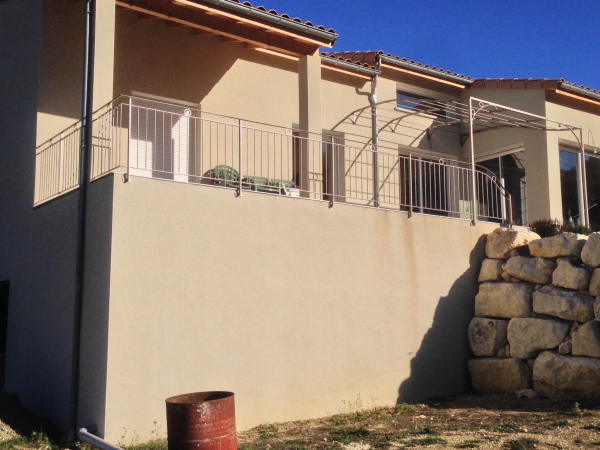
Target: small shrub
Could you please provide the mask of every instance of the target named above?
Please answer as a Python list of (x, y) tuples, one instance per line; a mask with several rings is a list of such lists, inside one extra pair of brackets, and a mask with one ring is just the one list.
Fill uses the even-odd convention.
[(525, 439), (518, 439), (509, 441), (506, 443), (506, 447), (511, 450), (529, 450), (536, 449), (538, 441), (531, 438)]
[(495, 432), (508, 433), (518, 432), (521, 431), (520, 427), (517, 423), (513, 422), (508, 422), (501, 425), (494, 427), (491, 428), (491, 431)]
[(530, 225), (530, 230), (538, 234), (541, 238), (545, 238), (555, 236), (561, 233), (562, 227), (562, 223), (557, 219), (540, 219), (533, 221)]
[(342, 429), (335, 430), (331, 433), (332, 439), (339, 442), (346, 443), (354, 442), (363, 440), (371, 436), (371, 432), (362, 426), (361, 428), (355, 429), (342, 428)]
[(588, 235), (589, 236), (593, 231), (589, 228), (583, 225), (572, 226), (568, 224), (563, 224), (562, 228), (562, 232), (567, 232), (579, 234)]
[(478, 439), (474, 439), (472, 440), (467, 440), (455, 446), (457, 448), (479, 448), (481, 441)]

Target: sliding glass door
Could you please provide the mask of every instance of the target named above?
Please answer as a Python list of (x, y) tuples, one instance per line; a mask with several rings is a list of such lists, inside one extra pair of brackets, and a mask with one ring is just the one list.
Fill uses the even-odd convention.
[(511, 208), (513, 223), (517, 225), (527, 225), (527, 213), (526, 181), (525, 164), (525, 151), (520, 151), (478, 162), (478, 165), (488, 170), (490, 174), (496, 176), (502, 185), (511, 196), (511, 203), (506, 206)]

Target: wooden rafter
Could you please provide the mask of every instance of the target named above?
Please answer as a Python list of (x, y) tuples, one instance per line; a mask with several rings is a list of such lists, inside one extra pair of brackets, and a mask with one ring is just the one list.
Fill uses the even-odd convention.
[(304, 55), (313, 55), (318, 52), (319, 46), (296, 39), (290, 36), (274, 32), (268, 29), (249, 26), (244, 20), (234, 20), (220, 15), (208, 14), (203, 9), (191, 8), (186, 4), (179, 2), (170, 3), (163, 0), (116, 0), (116, 5), (144, 14), (149, 15), (198, 30), (200, 34), (204, 33), (218, 35), (231, 40), (273, 50), (296, 57)]

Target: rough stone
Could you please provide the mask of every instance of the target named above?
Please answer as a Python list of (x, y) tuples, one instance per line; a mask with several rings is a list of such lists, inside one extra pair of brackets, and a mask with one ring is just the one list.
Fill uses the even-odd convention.
[(598, 269), (594, 269), (590, 282), (589, 287), (589, 291), (591, 295), (595, 296), (599, 296), (600, 294), (600, 268)]
[(472, 359), (468, 361), (468, 368), (471, 376), (473, 387), (480, 392), (485, 393), (512, 393), (518, 390), (527, 389), (531, 387), (531, 369), (529, 366), (518, 359), (512, 358), (508, 359), (490, 358), (484, 358), (480, 359)]
[(503, 272), (502, 275), (502, 279), (507, 282), (514, 283), (520, 283), (523, 281), (519, 279), (514, 277), (513, 277), (506, 272)]
[(588, 289), (590, 282), (590, 272), (585, 268), (576, 266), (570, 261), (565, 259), (560, 261), (556, 269), (552, 275), (552, 284), (556, 286), (579, 291), (584, 291)]
[(479, 292), (475, 299), (475, 317), (503, 318), (528, 317), (532, 310), (532, 298), (531, 296), (533, 288), (529, 285), (513, 283), (491, 283), (487, 282), (480, 285)]
[(539, 351), (556, 348), (563, 342), (570, 329), (570, 324), (555, 320), (528, 318), (516, 318), (510, 320), (508, 327), (508, 340), (510, 344), (511, 354), (512, 358), (527, 359), (535, 357)]
[(516, 397), (519, 398), (524, 398), (531, 399), (539, 397), (539, 395), (532, 389), (526, 389), (522, 390), (519, 390), (515, 392)]
[(546, 286), (533, 293), (533, 309), (536, 313), (550, 315), (571, 321), (586, 322), (594, 318), (593, 305), (593, 298), (577, 292), (568, 291), (551, 286)]
[(597, 297), (594, 304), (594, 309), (595, 317), (597, 321), (600, 321), (600, 297)]
[(511, 251), (516, 248), (526, 245), (533, 240), (540, 239), (539, 235), (530, 231), (523, 231), (512, 229), (502, 228), (498, 228), (488, 235), (485, 249), (487, 258), (496, 259), (506, 259), (510, 258)]
[(502, 279), (503, 268), (502, 267), (506, 261), (499, 259), (484, 259), (481, 268), (478, 279), (479, 283), (486, 282), (501, 281)]
[(468, 337), (471, 348), (474, 354), (481, 357), (490, 356), (495, 356), (498, 350), (507, 343), (507, 335), (508, 321), (485, 318), (473, 318), (468, 329)]
[(510, 358), (510, 345), (507, 343), (498, 350), (496, 354), (496, 357), (501, 358)]
[(572, 398), (589, 398), (600, 399), (600, 359), (561, 355), (548, 351), (540, 354), (537, 359), (533, 371), (533, 378), (534, 388), (537, 393), (551, 398), (560, 400)]
[(596, 232), (591, 234), (585, 244), (582, 250), (581, 257), (582, 261), (586, 264), (594, 268), (600, 267), (600, 233)]
[(532, 368), (534, 367), (535, 362), (535, 358), (531, 358), (526, 360), (527, 364)]
[(556, 268), (555, 262), (551, 260), (536, 257), (532, 258), (518, 256), (509, 259), (504, 268), (507, 273), (512, 276), (520, 279), (526, 281), (539, 284), (550, 284), (552, 281), (552, 274)]
[(573, 333), (572, 342), (572, 354), (576, 356), (587, 356), (596, 358), (600, 358), (600, 322), (593, 320), (582, 325)]
[(561, 354), (567, 354), (571, 353), (572, 349), (572, 338), (569, 336), (560, 344), (558, 348), (558, 352)]
[(578, 257), (580, 256), (587, 237), (581, 239), (581, 236), (574, 233), (562, 233), (558, 235), (533, 241), (528, 244), (531, 255), (534, 256), (546, 258), (567, 257)]

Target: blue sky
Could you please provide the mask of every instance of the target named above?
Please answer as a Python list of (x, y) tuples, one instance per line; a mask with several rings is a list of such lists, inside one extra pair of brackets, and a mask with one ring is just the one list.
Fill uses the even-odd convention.
[(600, 0), (454, 0), (253, 0), (253, 5), (260, 5), (335, 29), (341, 35), (334, 51), (382, 50), (403, 57), (477, 78), (560, 78), (600, 90)]

